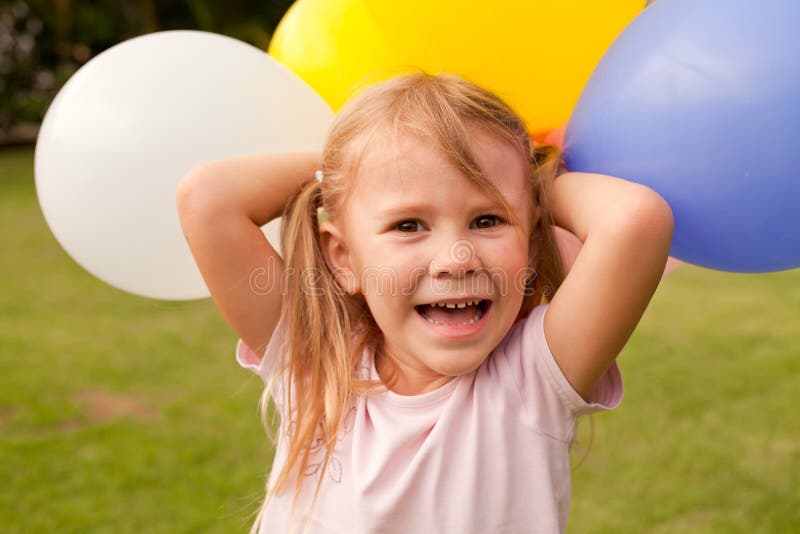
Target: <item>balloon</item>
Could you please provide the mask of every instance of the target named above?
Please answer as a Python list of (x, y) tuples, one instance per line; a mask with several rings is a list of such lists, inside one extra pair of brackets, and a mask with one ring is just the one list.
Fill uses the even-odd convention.
[(273, 36), (269, 50), (274, 57), (289, 66), (321, 94), (337, 110), (359, 83), (381, 79), (416, 68), (431, 72), (445, 71), (463, 76), (497, 93), (520, 113), (534, 132), (552, 129), (567, 120), (584, 84), (605, 50), (624, 27), (645, 5), (644, 0), (587, 1), (577, 0), (520, 0), (500, 2), (407, 0), (402, 2), (371, 0), (298, 0), (287, 12)]
[(800, 15), (800, 3), (788, 0), (705, 0), (666, 0), (653, 3), (622, 33), (593, 73), (569, 122), (566, 139), (566, 158), (569, 169), (614, 175), (645, 184), (661, 194), (671, 206), (676, 220), (671, 255), (688, 262), (714, 269), (737, 272), (769, 272), (800, 267), (800, 171), (796, 162), (800, 149), (800, 65), (793, 51), (800, 49), (800, 35), (796, 28)]
[(566, 123), (546, 133), (542, 138), (542, 143), (547, 144), (552, 144), (558, 146), (560, 150), (564, 150), (564, 139), (566, 128)]
[[(558, 226), (554, 226), (555, 237), (562, 256), (562, 260), (565, 267), (566, 271), (570, 270), (582, 247), (582, 243), (579, 238), (567, 230)], [(542, 134), (535, 142), (554, 145), (563, 150), (564, 137), (566, 128), (566, 123), (553, 130)], [(674, 257), (668, 257), (663, 275), (664, 276), (671, 273), (684, 263)]]
[[(334, 114), (323, 100), (296, 75), (256, 48), (231, 38), (198, 31), (170, 31), (150, 34), (125, 41), (96, 56), (71, 77), (52, 102), (41, 127), (35, 151), (35, 181), (40, 205), (53, 234), (71, 257), (93, 275), (118, 288), (147, 297), (167, 299), (203, 298), (209, 294), (183, 235), (174, 203), (177, 183), (190, 169), (209, 161), (261, 152), (320, 150)], [(263, 229), (276, 247), (277, 220)]]

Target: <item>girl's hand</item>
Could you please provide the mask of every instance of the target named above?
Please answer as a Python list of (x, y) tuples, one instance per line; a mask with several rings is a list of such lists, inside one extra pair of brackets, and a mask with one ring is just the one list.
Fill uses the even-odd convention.
[(587, 399), (599, 379), (622, 349), (637, 325), (658, 285), (669, 253), (674, 223), (671, 209), (664, 199), (645, 186), (604, 175), (567, 172), (556, 179), (552, 187), (550, 199), (555, 223), (579, 237), (584, 244), (579, 255), (563, 283), (550, 301), (544, 320), (545, 337), (556, 361), (570, 383), (581, 396)]
[(317, 153), (294, 153), (256, 155), (212, 162), (190, 172), (179, 183), (176, 202), (182, 228), (192, 253), (214, 301), (227, 321), (243, 341), (257, 354), (262, 355), (280, 316), (282, 298), (281, 281), (284, 266), (281, 257), (268, 242), (260, 227), (281, 214), (289, 198), (305, 182), (312, 178), (320, 163), (321, 156)]

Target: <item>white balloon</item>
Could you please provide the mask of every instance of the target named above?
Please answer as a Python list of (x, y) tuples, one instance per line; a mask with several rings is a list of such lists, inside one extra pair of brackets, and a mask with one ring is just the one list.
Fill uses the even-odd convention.
[[(176, 184), (191, 169), (209, 161), (257, 153), (321, 150), (334, 114), (322, 98), (301, 79), (263, 51), (230, 37), (204, 32), (183, 30), (152, 33), (125, 41), (96, 56), (71, 77), (52, 102), (40, 129), (35, 152), (35, 173), (37, 193), (44, 216), (56, 238), (73, 259), (92, 274), (117, 288), (146, 297), (175, 300), (201, 298), (210, 295), (182, 233), (175, 205)], [(272, 221), (262, 229), (278, 251), (279, 221)]]

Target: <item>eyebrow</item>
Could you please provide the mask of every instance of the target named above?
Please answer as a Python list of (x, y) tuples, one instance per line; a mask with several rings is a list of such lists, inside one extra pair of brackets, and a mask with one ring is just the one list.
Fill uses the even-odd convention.
[(391, 205), (386, 208), (378, 210), (378, 216), (388, 218), (404, 215), (410, 213), (420, 213), (418, 212), (426, 213), (434, 211), (434, 207), (426, 204), (414, 203), (412, 204), (405, 204)]
[[(426, 214), (435, 211), (435, 206), (423, 203), (411, 203), (405, 204), (392, 205), (384, 209), (378, 209), (377, 218), (393, 218), (407, 215), (413, 213), (419, 213)], [(503, 210), (503, 206), (496, 202), (487, 202), (483, 201), (470, 205), (462, 205), (464, 210), (481, 211)]]

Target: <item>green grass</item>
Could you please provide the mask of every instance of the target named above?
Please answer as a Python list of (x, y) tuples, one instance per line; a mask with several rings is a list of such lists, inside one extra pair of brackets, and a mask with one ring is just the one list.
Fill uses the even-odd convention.
[[(209, 300), (172, 303), (140, 298), (115, 289), (89, 275), (63, 251), (44, 222), (35, 195), (31, 149), (0, 150), (0, 427), (0, 523), (3, 532), (244, 532), (262, 492), (264, 475), (272, 454), (255, 414), (260, 380), (239, 369), (231, 359), (236, 338)], [(788, 532), (800, 529), (800, 315), (800, 270), (763, 275), (732, 275), (686, 266), (666, 278), (620, 360), (626, 384), (625, 400), (617, 411), (595, 416), (595, 441), (587, 458), (574, 472), (570, 533), (597, 532)], [(589, 424), (583, 421), (574, 462), (585, 452)]]
[[(571, 532), (655, 532), (659, 533), (800, 532), (800, 416), (796, 410), (800, 399), (800, 270), (756, 275), (723, 273), (685, 266), (665, 279), (620, 360), (626, 387), (625, 399), (618, 410), (595, 417), (596, 429), (595, 441), (588, 460), (574, 471), (574, 494), (570, 525)], [(582, 425), (583, 442), (588, 440), (587, 423)]]
[[(31, 149), (0, 151), (0, 365), (0, 530), (7, 532), (245, 532), (257, 502), (262, 498), (264, 474), (272, 456), (256, 413), (261, 380), (237, 367), (232, 358), (236, 338), (210, 300), (166, 303), (134, 296), (104, 284), (77, 265), (55, 240), (43, 218), (35, 194)], [(116, 407), (116, 414), (93, 413), (101, 407)]]

